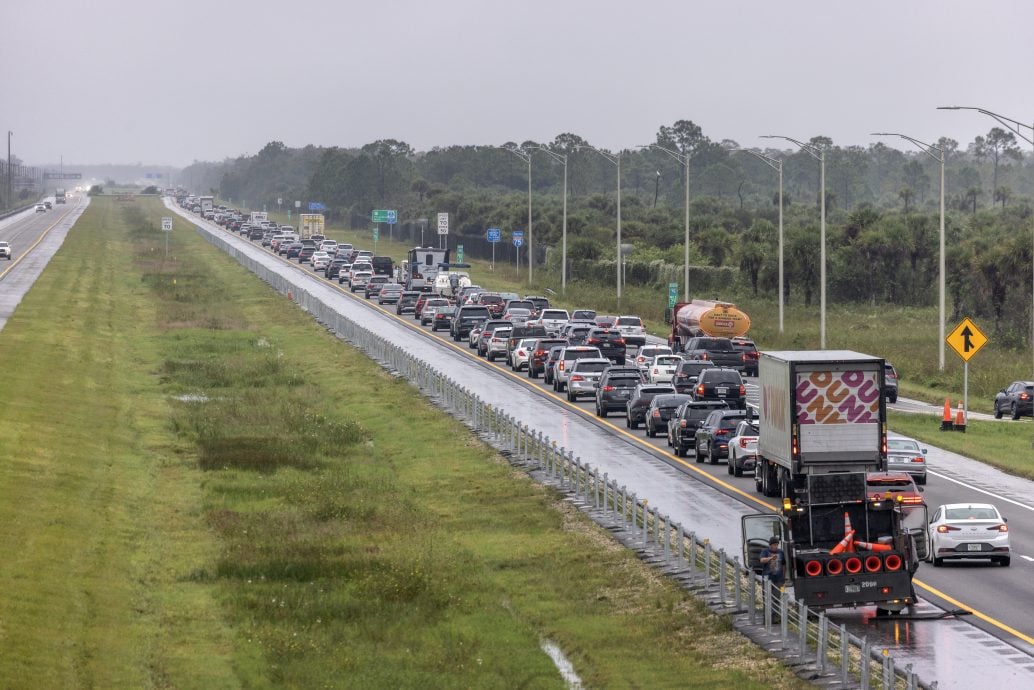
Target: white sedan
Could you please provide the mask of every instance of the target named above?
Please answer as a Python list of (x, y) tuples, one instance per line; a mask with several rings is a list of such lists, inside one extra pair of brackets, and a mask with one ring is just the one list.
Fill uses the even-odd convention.
[(993, 504), (978, 503), (944, 504), (933, 513), (929, 526), (929, 558), (935, 566), (942, 566), (945, 559), (988, 559), (1003, 566), (1009, 566), (1011, 558), (1010, 540), (1007, 521)]
[(661, 354), (654, 357), (648, 368), (647, 372), (650, 383), (671, 383), (678, 367), (682, 361), (682, 357), (678, 355), (665, 355)]

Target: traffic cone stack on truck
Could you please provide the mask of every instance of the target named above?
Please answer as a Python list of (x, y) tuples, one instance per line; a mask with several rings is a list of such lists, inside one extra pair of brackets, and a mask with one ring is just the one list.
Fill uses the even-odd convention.
[(780, 536), (786, 559), (786, 575), (796, 598), (813, 607), (843, 607), (873, 605), (881, 612), (896, 613), (916, 602), (911, 579), (925, 554), (926, 505), (903, 504), (886, 496), (871, 496), (866, 481), (868, 472), (885, 471), (887, 452), (887, 417), (883, 391), (884, 360), (852, 351), (762, 351), (759, 366), (759, 433), (755, 479), (757, 491), (781, 501), (775, 514), (746, 515), (742, 520), (744, 560), (760, 571), (759, 555), (771, 536)]

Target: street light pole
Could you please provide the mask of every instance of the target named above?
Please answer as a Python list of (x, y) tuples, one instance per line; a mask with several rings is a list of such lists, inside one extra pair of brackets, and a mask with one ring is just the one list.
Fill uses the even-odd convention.
[(684, 300), (689, 303), (689, 242), (690, 238), (689, 207), (689, 189), (690, 173), (689, 160), (690, 156), (689, 151), (683, 154), (655, 144), (646, 144), (636, 148), (654, 148), (663, 152), (674, 159), (685, 168), (684, 211)]
[(7, 197), (6, 202), (8, 207), (13, 207), (12, 198), (12, 179), (11, 156), (11, 139), (13, 132), (9, 130), (7, 134), (8, 143), (7, 150)]
[(944, 149), (931, 144), (927, 144), (910, 136), (899, 133), (885, 132), (873, 133), (874, 136), (897, 136), (913, 143), (927, 155), (940, 163), (940, 211), (939, 234), (939, 370), (943, 371), (945, 366), (945, 204), (945, 163), (946, 155)]
[[(558, 154), (548, 148), (536, 146), (529, 146), (528, 149), (533, 149), (541, 151), (545, 153), (555, 160), (562, 163), (564, 167), (563, 180), (563, 208), (562, 231), (562, 292), (566, 292), (567, 263), (567, 186), (568, 158), (566, 154)], [(530, 167), (530, 154), (529, 156), (529, 169)], [(530, 222), (530, 211), (529, 213), (529, 224)]]
[[(944, 110), (974, 110), (993, 118), (1025, 142), (1034, 146), (1034, 125), (1018, 121), (979, 107), (946, 106), (937, 108)], [(1032, 357), (1034, 357), (1034, 232), (1032, 232), (1032, 299), (1031, 322), (1031, 339)], [(1031, 136), (1026, 136), (1020, 128), (1031, 129)]]
[[(820, 162), (820, 349), (826, 348), (826, 229), (825, 156), (825, 149), (815, 145), (802, 142), (787, 136), (777, 135), (765, 135), (761, 138), (780, 138), (791, 142), (797, 145), (805, 152)], [(782, 209), (782, 198), (780, 198), (780, 212)]]
[(747, 153), (757, 158), (773, 169), (777, 171), (779, 188), (778, 197), (779, 206), (778, 215), (778, 253), (779, 297), (778, 301), (779, 309), (779, 332), (784, 333), (784, 224), (783, 220), (784, 204), (783, 181), (783, 161), (755, 151), (741, 148), (731, 150)]
[(594, 151), (616, 166), (617, 172), (617, 226), (616, 233), (617, 237), (616, 254), (616, 294), (619, 306), (622, 292), (621, 249), (621, 238), (622, 234), (621, 217), (621, 154), (620, 150), (617, 154), (611, 154), (587, 144), (583, 144), (578, 147), (584, 147)]

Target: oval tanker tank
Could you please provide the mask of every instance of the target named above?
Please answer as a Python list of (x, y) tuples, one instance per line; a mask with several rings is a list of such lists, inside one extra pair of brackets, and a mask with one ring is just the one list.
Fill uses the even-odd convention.
[(730, 338), (745, 335), (749, 330), (751, 323), (749, 316), (732, 303), (712, 300), (695, 299), (687, 303), (678, 303), (673, 307), (672, 328), (668, 343), (674, 346), (677, 341), (683, 345), (688, 338), (701, 336), (724, 337)]

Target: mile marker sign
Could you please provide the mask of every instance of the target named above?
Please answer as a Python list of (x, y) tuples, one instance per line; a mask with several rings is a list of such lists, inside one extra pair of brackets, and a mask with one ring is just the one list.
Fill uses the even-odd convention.
[(966, 363), (989, 341), (986, 336), (967, 316), (946, 338), (946, 342)]

